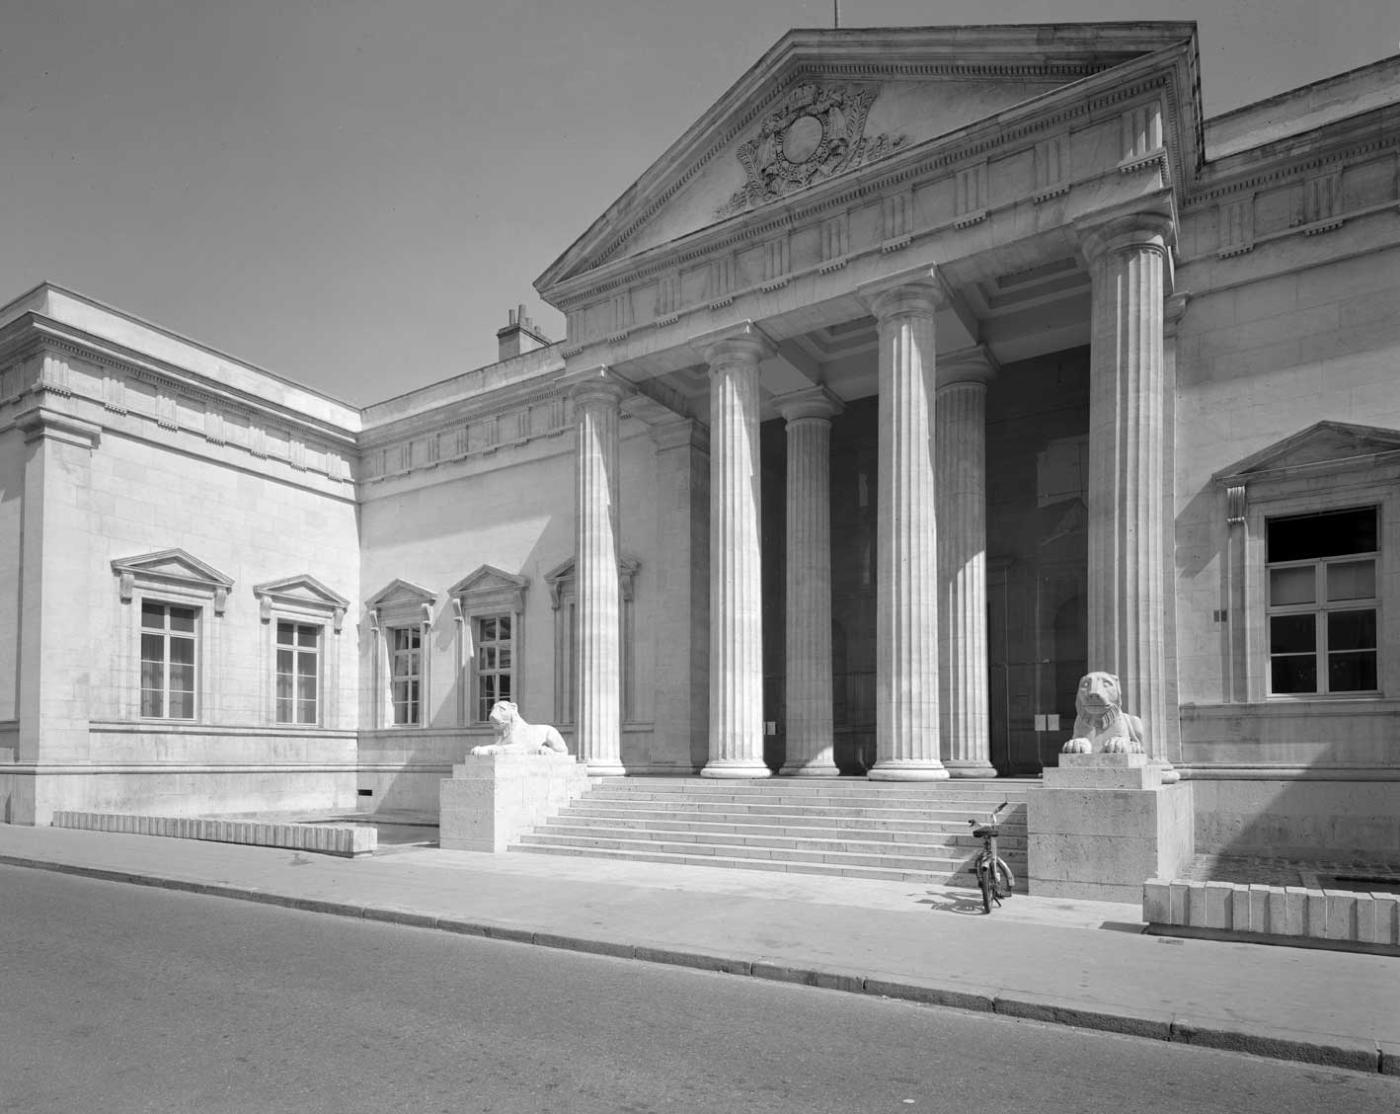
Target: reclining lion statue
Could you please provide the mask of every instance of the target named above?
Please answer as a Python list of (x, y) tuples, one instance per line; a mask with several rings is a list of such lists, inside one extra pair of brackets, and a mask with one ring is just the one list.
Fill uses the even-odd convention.
[(1119, 678), (1111, 673), (1096, 671), (1087, 674), (1081, 679), (1076, 694), (1076, 715), (1072, 738), (1062, 746), (1062, 754), (1113, 753), (1143, 753), (1145, 732), (1141, 719), (1122, 711)]
[(530, 724), (521, 717), (515, 703), (503, 700), (493, 706), (488, 717), (494, 729), (496, 742), (471, 748), (471, 754), (480, 756), (502, 754), (568, 754), (567, 746), (556, 728), (545, 724)]

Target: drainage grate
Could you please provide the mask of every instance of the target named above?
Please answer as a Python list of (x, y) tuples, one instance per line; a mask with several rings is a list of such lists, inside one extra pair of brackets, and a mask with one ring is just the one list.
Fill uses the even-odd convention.
[(1400, 894), (1400, 877), (1372, 877), (1356, 875), (1318, 875), (1318, 881), (1322, 889), (1342, 890), (1366, 893)]

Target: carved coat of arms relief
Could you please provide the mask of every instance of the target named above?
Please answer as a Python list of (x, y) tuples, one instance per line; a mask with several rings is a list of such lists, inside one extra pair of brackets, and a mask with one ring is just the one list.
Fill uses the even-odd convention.
[(883, 134), (870, 140), (864, 136), (867, 115), (880, 90), (876, 86), (849, 84), (825, 86), (806, 81), (794, 87), (764, 121), (757, 133), (738, 148), (736, 155), (745, 172), (746, 182), (715, 214), (720, 218), (730, 216), (765, 204), (889, 154), (903, 145), (907, 137)]

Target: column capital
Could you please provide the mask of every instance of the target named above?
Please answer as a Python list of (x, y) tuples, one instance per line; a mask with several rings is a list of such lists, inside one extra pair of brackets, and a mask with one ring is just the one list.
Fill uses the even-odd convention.
[(913, 314), (933, 314), (949, 302), (949, 293), (936, 268), (928, 268), (896, 279), (869, 284), (856, 290), (856, 294), (879, 322)]
[(1102, 221), (1078, 221), (1075, 227), (1080, 239), (1080, 247), (1086, 261), (1091, 267), (1110, 254), (1133, 250), (1155, 251), (1167, 258), (1176, 238), (1176, 224), (1172, 217), (1155, 211), (1144, 211), (1111, 217)]
[(711, 368), (737, 363), (753, 365), (776, 352), (776, 346), (770, 337), (753, 321), (744, 322), (692, 338), (689, 343), (691, 348), (697, 351)]
[(628, 389), (627, 385), (613, 374), (610, 368), (605, 365), (600, 365), (586, 371), (569, 376), (564, 385), (569, 397), (576, 405), (592, 403), (616, 404), (624, 397)]
[(772, 400), (775, 409), (789, 423), (804, 419), (822, 419), (827, 420), (844, 411), (844, 403), (825, 387), (818, 385), (782, 395)]
[(1186, 311), (1190, 295), (1186, 292), (1177, 292), (1167, 297), (1164, 302), (1164, 333), (1168, 336), (1174, 336)]
[(939, 389), (957, 384), (989, 384), (999, 371), (999, 364), (986, 346), (979, 345), (948, 354), (940, 354), (937, 359), (936, 370), (936, 384)]

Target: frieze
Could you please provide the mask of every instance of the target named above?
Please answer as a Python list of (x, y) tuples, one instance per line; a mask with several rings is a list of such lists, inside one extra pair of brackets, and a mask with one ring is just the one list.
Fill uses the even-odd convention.
[(806, 81), (794, 87), (766, 119), (755, 136), (739, 146), (736, 154), (747, 180), (715, 214), (721, 219), (782, 199), (790, 194), (887, 156), (904, 145), (908, 137), (885, 134), (869, 139), (863, 136), (868, 113), (879, 93), (879, 86), (852, 84), (825, 86)]

